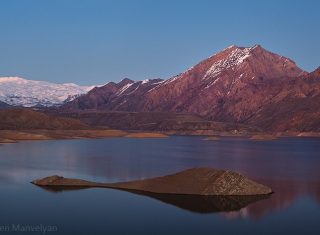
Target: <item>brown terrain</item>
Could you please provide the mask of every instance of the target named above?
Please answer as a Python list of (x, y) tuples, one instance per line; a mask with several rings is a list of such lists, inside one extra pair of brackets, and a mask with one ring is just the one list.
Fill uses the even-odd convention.
[[(78, 112), (67, 112), (59, 113), (59, 116), (78, 119), (91, 126), (100, 127), (104, 127), (106, 126), (115, 129), (129, 130), (146, 131), (157, 131), (164, 132), (168, 134), (203, 135), (210, 135), (228, 133), (228, 135), (234, 134), (237, 135), (250, 135), (250, 133), (260, 132), (260, 129), (247, 125), (235, 123), (227, 123), (210, 121), (203, 118), (198, 115), (188, 114), (167, 113), (155, 112), (117, 112), (95, 111), (82, 111)], [(51, 114), (57, 115), (56, 113), (48, 112)]]
[[(78, 190), (90, 187), (98, 187), (111, 188), (123, 190), (143, 196), (147, 196), (189, 211), (200, 213), (207, 213), (233, 211), (239, 211), (240, 209), (263, 199), (270, 198), (271, 189), (265, 186), (256, 183), (236, 173), (227, 171), (204, 168), (194, 168), (171, 175), (144, 180), (121, 183), (105, 184), (97, 183), (76, 179), (68, 179), (58, 176), (53, 176), (33, 181), (32, 183), (41, 187), (46, 190), (53, 192), (58, 192), (68, 190)], [(240, 192), (242, 195), (232, 195)]]
[(65, 118), (50, 116), (46, 114), (28, 109), (8, 109), (4, 110), (0, 110), (0, 143), (12, 143), (23, 140), (38, 140), (61, 139), (88, 138), (122, 137), (126, 136), (128, 133), (123, 131), (104, 128), (96, 129), (97, 128), (92, 128), (78, 120), (70, 118)]
[(268, 105), (264, 106), (264, 108), (259, 110), (256, 114), (247, 120), (246, 123), (253, 125), (259, 126), (264, 129), (270, 128), (272, 130), (282, 131), (311, 132), (320, 132), (320, 121), (319, 117), (320, 113), (320, 68), (311, 73), (302, 75), (296, 78), (287, 80), (278, 86), (281, 88), (279, 93), (274, 97)]
[(15, 108), (17, 109), (8, 109), (0, 110), (0, 130), (15, 130), (38, 129), (49, 129), (53, 130), (56, 129), (62, 129), (64, 130), (68, 129), (72, 130), (85, 129), (90, 128), (85, 124), (78, 120), (74, 119), (58, 117), (54, 117), (38, 112), (34, 111), (30, 109), (21, 109)]
[[(68, 103), (59, 109), (58, 113), (77, 115), (82, 119), (87, 115), (92, 117), (94, 121), (86, 120), (90, 122), (99, 123), (103, 125), (115, 125), (113, 121), (103, 117), (105, 115), (109, 116), (118, 115), (120, 123), (127, 122), (125, 128), (131, 125), (130, 129), (140, 129), (142, 124), (137, 121), (139, 114), (134, 114), (137, 118), (128, 119), (128, 115), (137, 112), (146, 114), (152, 112), (176, 115), (180, 114), (193, 116), (203, 120), (199, 122), (203, 130), (203, 122), (226, 123), (235, 123), (270, 132), (320, 132), (320, 123), (319, 119), (320, 107), (320, 68), (310, 74), (302, 70), (291, 60), (266, 50), (259, 45), (252, 47), (244, 47), (232, 46), (204, 60), (182, 73), (165, 81), (155, 80), (135, 82), (125, 79), (119, 83), (109, 83), (104, 86), (96, 88), (84, 95)], [(159, 126), (159, 118), (151, 114), (147, 114), (149, 118), (146, 128), (167, 129), (172, 128), (172, 122), (166, 122)], [(119, 112), (128, 112), (128, 114), (113, 114)], [(96, 120), (93, 116), (94, 112), (98, 113)], [(172, 119), (165, 116), (162, 120)], [(180, 127), (185, 129), (185, 123)]]
[(251, 137), (249, 138), (252, 140), (274, 140), (278, 139), (278, 137), (274, 135), (262, 134), (257, 134), (259, 135), (254, 135)]
[(125, 137), (130, 138), (166, 138), (169, 136), (167, 135), (162, 133), (148, 132), (141, 132), (137, 133), (130, 133), (125, 136)]
[(39, 140), (62, 139), (74, 139), (93, 138), (97, 138), (120, 137), (124, 137), (128, 135), (128, 133), (120, 130), (96, 130), (92, 129), (84, 130), (51, 130), (39, 129), (37, 130), (24, 130), (20, 131), (12, 130), (0, 130), (0, 143), (14, 143), (15, 141), (30, 140)]
[(138, 191), (162, 194), (194, 195), (219, 196), (238, 196), (267, 195), (272, 193), (272, 190), (268, 187), (257, 183), (237, 173), (231, 171), (219, 170), (208, 168), (192, 168), (175, 174), (148, 179), (128, 182), (112, 183), (98, 183), (75, 179), (70, 179), (59, 176), (52, 176), (33, 181), (32, 183), (39, 186), (50, 187), (98, 187), (119, 189), (126, 190), (134, 190)]

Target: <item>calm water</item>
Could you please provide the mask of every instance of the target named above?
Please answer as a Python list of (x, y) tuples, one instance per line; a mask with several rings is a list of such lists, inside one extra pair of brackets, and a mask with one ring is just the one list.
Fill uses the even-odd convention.
[[(227, 138), (217, 142), (203, 141), (201, 137), (171, 137), (167, 139), (135, 139), (119, 138), (92, 140), (70, 140), (27, 142), (0, 146), (0, 234), (9, 234), (5, 231), (5, 226), (19, 225), (32, 225), (56, 226), (59, 232), (49, 232), (45, 234), (243, 234), (320, 234), (320, 139), (310, 138), (289, 138), (267, 142), (257, 142), (243, 139)], [(171, 173), (195, 166), (207, 166), (235, 170), (272, 187), (275, 192), (270, 198), (253, 203), (239, 211), (212, 213), (196, 212), (170, 202), (165, 203), (154, 198), (110, 189), (89, 189), (73, 191), (51, 192), (30, 184), (32, 180), (54, 174), (77, 178), (106, 182), (139, 179)], [(196, 201), (194, 207), (202, 203)], [(31, 234), (41, 234), (41, 232), (35, 232)]]

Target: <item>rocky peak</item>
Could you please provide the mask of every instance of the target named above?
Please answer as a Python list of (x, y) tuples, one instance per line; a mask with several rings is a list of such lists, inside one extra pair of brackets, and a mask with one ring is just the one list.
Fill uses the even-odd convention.
[(128, 84), (130, 84), (134, 83), (134, 81), (128, 78), (126, 78), (122, 79), (119, 83), (116, 84), (120, 87), (122, 87)]
[(214, 78), (215, 77), (219, 75), (223, 70), (227, 69), (232, 68), (235, 66), (239, 66), (246, 61), (247, 58), (251, 56), (251, 51), (257, 49), (254, 47), (237, 47), (239, 46), (232, 45), (224, 50), (220, 53), (213, 56), (208, 59), (212, 60), (212, 64), (208, 69), (204, 75), (202, 79)]
[(320, 67), (317, 68), (317, 69), (309, 73), (306, 73), (305, 71), (304, 75), (303, 73), (301, 77), (305, 79), (312, 80), (320, 80)]
[(170, 84), (185, 83), (185, 86), (189, 88), (200, 82), (203, 83), (208, 83), (204, 86), (209, 87), (214, 84), (219, 80), (224, 81), (230, 80), (235, 81), (235, 79), (240, 78), (243, 80), (254, 80), (260, 78), (277, 79), (287, 77), (295, 77), (301, 75), (304, 71), (297, 67), (293, 61), (287, 58), (268, 51), (258, 44), (251, 47), (241, 47), (234, 45), (232, 45), (204, 60), (180, 74), (165, 81), (161, 86), (166, 86)]
[(320, 77), (320, 65), (316, 70), (312, 72), (314, 74), (319, 77)]

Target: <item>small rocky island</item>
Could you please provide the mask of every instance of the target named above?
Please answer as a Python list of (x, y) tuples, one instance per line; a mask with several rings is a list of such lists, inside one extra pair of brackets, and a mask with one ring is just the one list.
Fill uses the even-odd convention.
[(266, 186), (253, 181), (238, 173), (231, 171), (208, 168), (192, 168), (174, 174), (147, 179), (127, 182), (111, 183), (99, 183), (76, 179), (65, 178), (60, 176), (51, 176), (41, 179), (33, 181), (32, 183), (38, 186), (44, 187), (57, 188), (61, 187), (66, 188), (88, 188), (92, 187), (109, 188), (124, 190), (145, 192), (161, 194), (191, 195), (214, 196), (242, 196), (267, 195), (272, 193), (272, 189)]

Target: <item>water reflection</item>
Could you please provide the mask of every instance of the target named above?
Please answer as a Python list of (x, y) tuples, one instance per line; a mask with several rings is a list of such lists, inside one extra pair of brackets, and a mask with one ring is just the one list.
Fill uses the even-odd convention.
[[(210, 213), (223, 212), (238, 211), (243, 208), (253, 203), (264, 199), (268, 199), (271, 195), (240, 196), (208, 196), (188, 195), (166, 194), (154, 193), (142, 191), (135, 190), (115, 189), (104, 189), (107, 190), (119, 190), (124, 191), (135, 194), (141, 196), (146, 196), (182, 209), (197, 213)], [(79, 190), (88, 189), (88, 187), (67, 186), (36, 186), (53, 193), (61, 193), (65, 191), (72, 191)]]
[(261, 183), (268, 185), (273, 189), (275, 193), (270, 197), (266, 200), (260, 201), (254, 204), (250, 205), (246, 208), (246, 213), (238, 212), (232, 213), (232, 218), (244, 217), (248, 217), (257, 219), (261, 219), (269, 214), (273, 212), (282, 211), (291, 207), (297, 201), (301, 198), (307, 197), (317, 203), (320, 203), (320, 181), (306, 181), (274, 180), (260, 180)]
[[(230, 219), (241, 218), (248, 218), (261, 219), (271, 213), (284, 210), (293, 205), (296, 201), (305, 196), (309, 197), (320, 204), (320, 182), (304, 182), (294, 181), (260, 180), (260, 182), (266, 185), (271, 186), (275, 193), (271, 195), (259, 196), (214, 196), (176, 195), (152, 193), (130, 190), (122, 190), (142, 196), (146, 196), (182, 209), (198, 213), (209, 213), (226, 212), (222, 215)], [(66, 191), (70, 191), (87, 189), (89, 188), (77, 187), (56, 187), (41, 187), (45, 190), (55, 193), (61, 193)], [(115, 190), (113, 189), (105, 189), (108, 190)]]
[(275, 193), (270, 197), (263, 200), (254, 201), (254, 203), (235, 200), (235, 205), (228, 199), (180, 198), (174, 197), (164, 197), (157, 195), (145, 195), (189, 211), (200, 212), (231, 211), (226, 209), (225, 205), (231, 204), (232, 212), (223, 213), (223, 216), (230, 218), (249, 218), (262, 219), (271, 214), (279, 212), (294, 206), (299, 199), (307, 197), (320, 204), (320, 173), (319, 169), (320, 161), (320, 139), (291, 138), (268, 142), (258, 142), (241, 139), (226, 138), (216, 142), (202, 141), (203, 137), (171, 137), (167, 139), (156, 140), (148, 139), (143, 140), (122, 138), (94, 140), (53, 141), (33, 142), (24, 142), (12, 145), (0, 146), (0, 186), (15, 184), (24, 185), (35, 179), (57, 174), (70, 178), (81, 178), (93, 181), (104, 182), (127, 181), (141, 179), (170, 174), (189, 168), (201, 166), (233, 170), (241, 173), (248, 177), (271, 187)]

